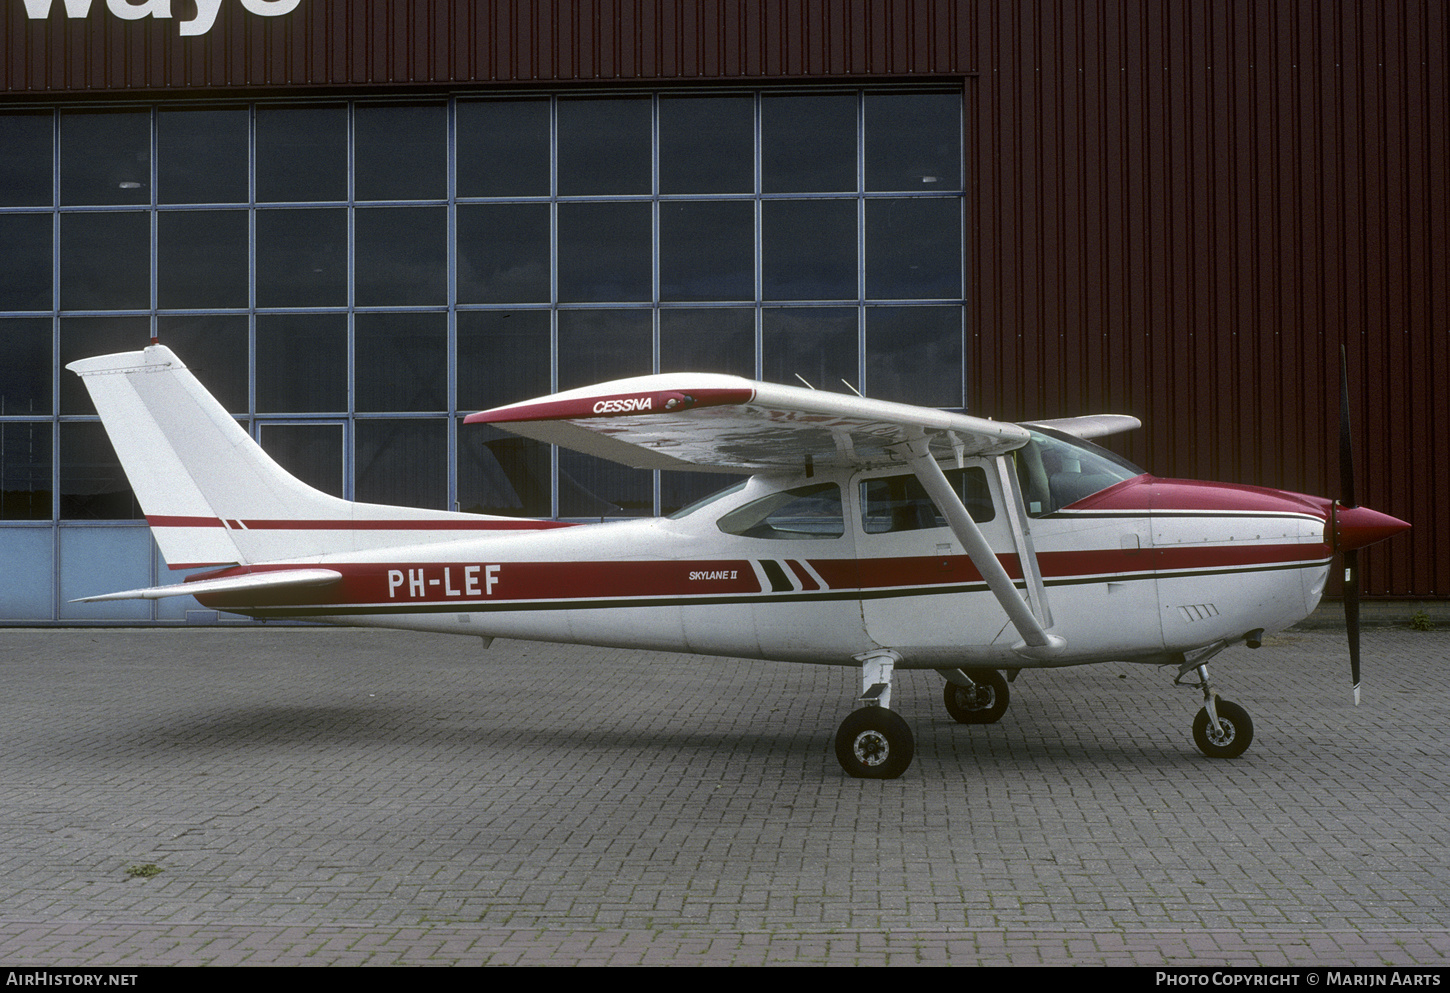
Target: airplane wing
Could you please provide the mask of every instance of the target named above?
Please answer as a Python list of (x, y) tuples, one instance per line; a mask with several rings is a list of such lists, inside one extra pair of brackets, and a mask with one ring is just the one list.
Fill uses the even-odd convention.
[(342, 574), (334, 570), (322, 568), (298, 568), (179, 583), (142, 589), (131, 590), (79, 598), (70, 602), (94, 602), (129, 599), (158, 599), (176, 596), (304, 586), (325, 586), (341, 581)]
[(1053, 429), (1080, 439), (1088, 440), (1142, 427), (1140, 419), (1129, 415), (1099, 414), (1064, 418), (1039, 420), (1023, 423), (1029, 427), (1043, 427)]
[(924, 440), (937, 458), (999, 455), (1023, 446), (1031, 437), (1025, 427), (930, 408), (760, 382), (725, 375), (680, 373), (636, 377), (568, 391), (469, 415), (465, 423), (489, 423), (520, 435), (639, 468), (750, 472), (818, 467), (868, 467), (902, 462), (901, 445)]

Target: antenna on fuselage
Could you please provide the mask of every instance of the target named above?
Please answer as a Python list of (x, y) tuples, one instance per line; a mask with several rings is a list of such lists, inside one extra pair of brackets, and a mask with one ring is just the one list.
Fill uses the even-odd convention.
[(811, 383), (798, 373), (794, 373), (793, 375), (808, 388), (812, 390), (816, 389)]

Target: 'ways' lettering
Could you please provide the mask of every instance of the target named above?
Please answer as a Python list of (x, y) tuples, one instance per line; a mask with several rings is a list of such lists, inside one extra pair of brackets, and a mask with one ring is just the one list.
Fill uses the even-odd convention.
[[(112, 15), (127, 20), (137, 20), (147, 17), (162, 19), (172, 19), (172, 0), (142, 0), (135, 2), (128, 0), (106, 0), (106, 6)], [(213, 27), (223, 0), (195, 0), (196, 14), (195, 19), (179, 21), (179, 31), (182, 36), (204, 35)], [(300, 5), (301, 0), (239, 0), (246, 10), (259, 16), (276, 17), (292, 12)], [(22, 0), (29, 19), (44, 19), (49, 16), (55, 0)], [(89, 15), (93, 0), (62, 0), (66, 17), (72, 19), (83, 18)]]

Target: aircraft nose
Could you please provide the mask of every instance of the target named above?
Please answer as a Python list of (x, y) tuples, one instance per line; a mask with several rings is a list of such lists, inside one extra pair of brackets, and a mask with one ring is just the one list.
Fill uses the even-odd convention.
[(1336, 503), (1329, 519), (1326, 537), (1337, 551), (1352, 551), (1380, 541), (1410, 529), (1409, 523), (1365, 507), (1346, 507)]

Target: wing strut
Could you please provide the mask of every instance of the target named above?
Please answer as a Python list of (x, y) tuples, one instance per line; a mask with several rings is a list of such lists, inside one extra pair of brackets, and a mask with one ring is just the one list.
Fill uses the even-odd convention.
[(1025, 503), (1016, 473), (1007, 456), (997, 456), (993, 460), (997, 468), (1005, 505), (1005, 513), (1015, 544), (1022, 573), (1026, 582), (1027, 601), (1034, 615), (1044, 628), (1053, 627), (1053, 621), (1025, 508)]
[[(918, 438), (906, 446), (910, 466), (928, 494), (945, 515), (952, 531), (1023, 639), (1013, 650), (1020, 655), (1039, 660), (1053, 658), (1066, 649), (1066, 641), (1059, 636), (1048, 633), (1030, 605), (1019, 592), (932, 455), (926, 438)], [(1030, 546), (1024, 547), (1025, 534), (1018, 519), (1013, 517), (1013, 529), (1020, 551), (1030, 551)], [(1028, 575), (1037, 573), (1035, 555), (1020, 555)], [(1045, 601), (1039, 599), (1039, 608), (1045, 614)], [(1029, 594), (1037, 600), (1040, 596), (1040, 589)], [(1038, 574), (1035, 585), (1041, 587), (1041, 580)], [(1029, 580), (1029, 591), (1034, 584)]]

